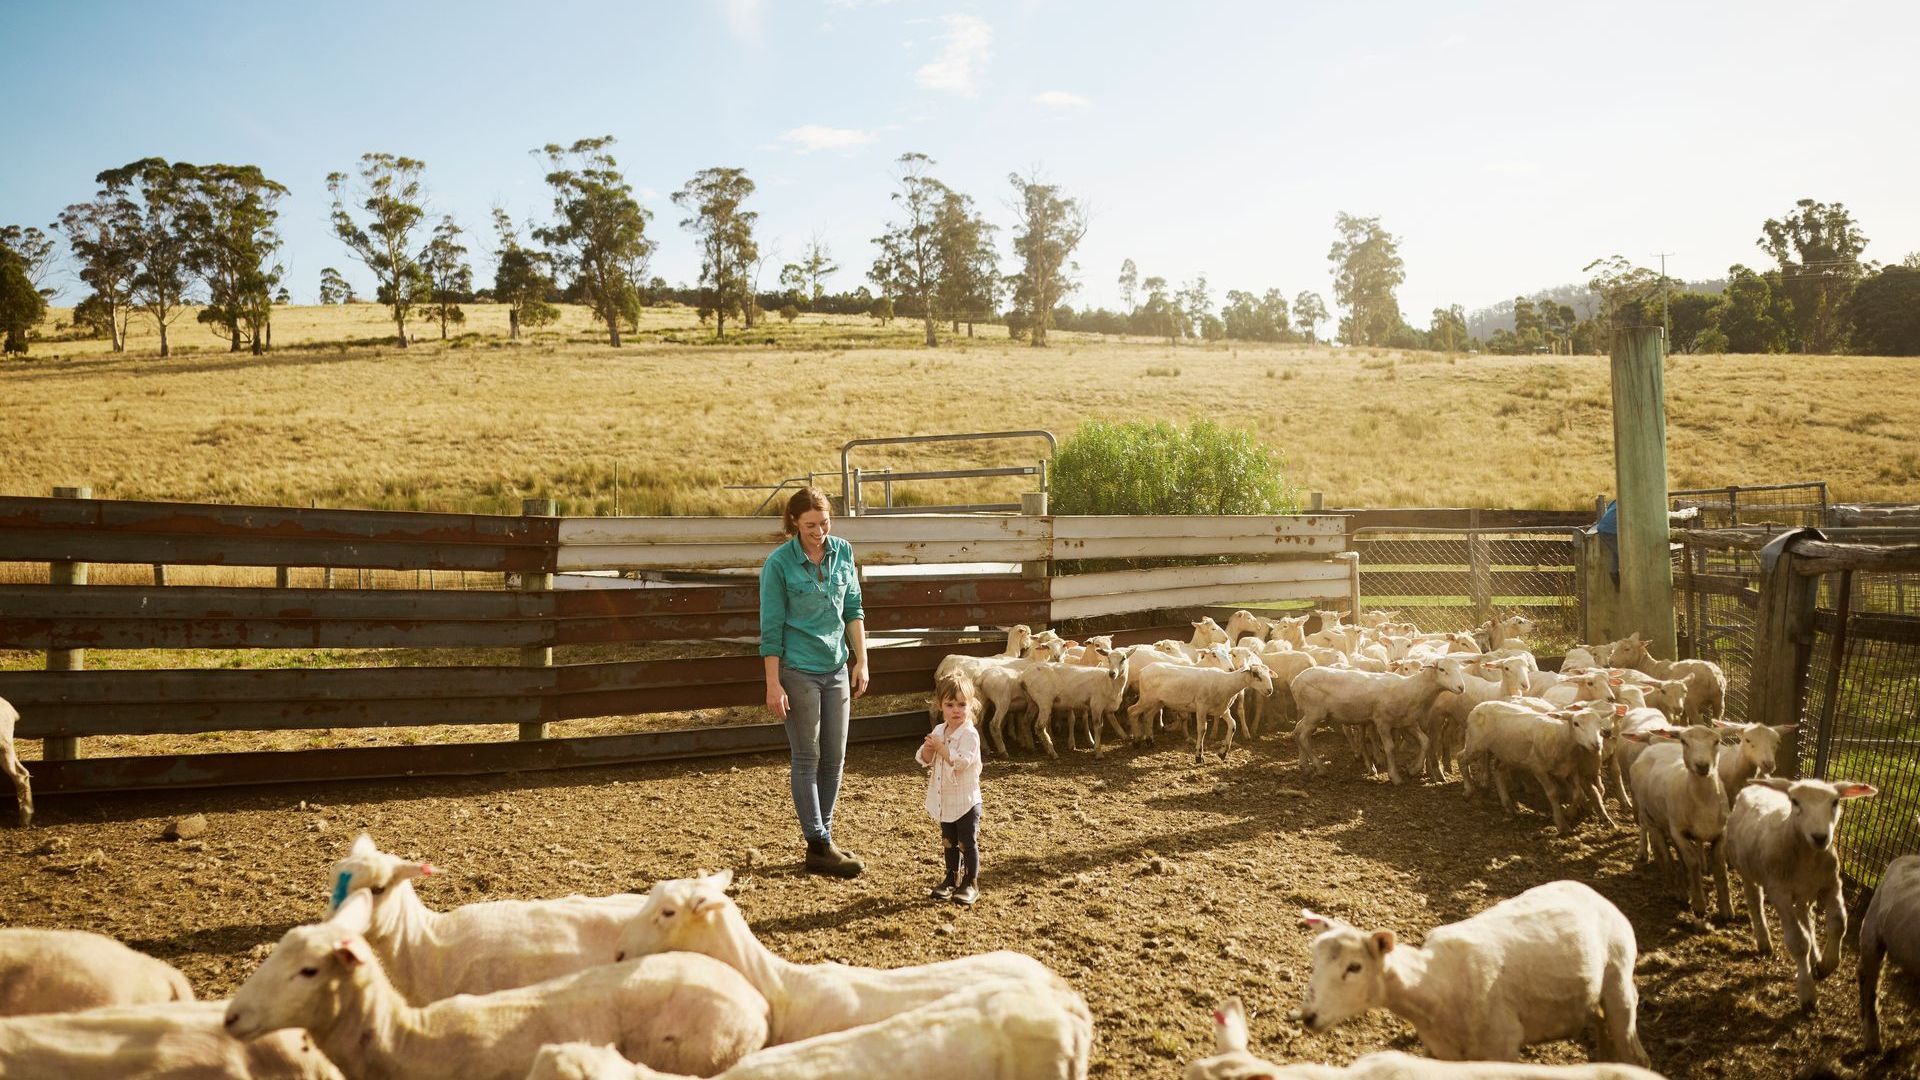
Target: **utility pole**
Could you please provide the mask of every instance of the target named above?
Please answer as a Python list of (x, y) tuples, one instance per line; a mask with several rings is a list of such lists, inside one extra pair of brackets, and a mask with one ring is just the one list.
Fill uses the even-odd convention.
[(1666, 271), (1666, 258), (1674, 253), (1661, 252), (1656, 254), (1660, 261), (1660, 267), (1663, 314), (1663, 349), (1671, 349), (1671, 322), (1668, 296), (1669, 286)]

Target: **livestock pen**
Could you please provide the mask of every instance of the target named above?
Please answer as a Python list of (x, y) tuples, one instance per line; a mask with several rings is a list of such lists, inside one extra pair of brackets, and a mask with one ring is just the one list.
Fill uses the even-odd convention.
[[(548, 737), (463, 747), (379, 747), (392, 763), (469, 753), (456, 774), (350, 777), (328, 771), (359, 751), (294, 751), (273, 785), (83, 793), (48, 799), (41, 828), (0, 834), (0, 920), (102, 930), (183, 967), (204, 995), (231, 993), (275, 936), (324, 907), (327, 867), (364, 828), (389, 849), (442, 866), (421, 893), (436, 908), (477, 900), (639, 888), (703, 868), (734, 867), (738, 900), (760, 937), (790, 959), (900, 965), (1001, 947), (1031, 952), (1087, 994), (1099, 1027), (1093, 1065), (1097, 1076), (1167, 1076), (1212, 1045), (1207, 1011), (1220, 993), (1237, 993), (1253, 1005), (1253, 1050), (1275, 1060), (1346, 1060), (1380, 1047), (1417, 1048), (1402, 1024), (1383, 1014), (1318, 1035), (1282, 1019), (1300, 1001), (1309, 968), (1301, 906), (1413, 937), (1540, 883), (1568, 876), (1591, 883), (1626, 913), (1640, 938), (1641, 1033), (1656, 1066), (1667, 1076), (1794, 1077), (1810, 1066), (1892, 1073), (1912, 1066), (1910, 1049), (1861, 1058), (1845, 959), (1813, 1017), (1798, 1016), (1784, 963), (1754, 957), (1743, 925), (1702, 925), (1682, 916), (1662, 882), (1636, 865), (1631, 834), (1590, 823), (1562, 838), (1531, 814), (1508, 822), (1491, 803), (1465, 802), (1454, 784), (1390, 785), (1365, 779), (1352, 759), (1312, 782), (1299, 778), (1290, 739), (1267, 737), (1197, 767), (1178, 745), (1047, 762), (1023, 755), (987, 765), (981, 904), (967, 912), (921, 899), (940, 867), (909, 745), (889, 738), (852, 747), (837, 834), (869, 863), (862, 879), (834, 883), (800, 875), (782, 752), (767, 742), (724, 756), (626, 761), (527, 773), (566, 744), (563, 716), (607, 693), (624, 708), (652, 686), (575, 684), (564, 634), (584, 633), (610, 612), (660, 634), (750, 634), (741, 586), (674, 586), (662, 589), (500, 592), (478, 602), (505, 605), (518, 637), (495, 643), (486, 665), (530, 682), (484, 696), (522, 710), (487, 713), (496, 734), (518, 736), (521, 724), (549, 723)], [(1059, 577), (1007, 577), (1008, 597), (953, 593), (954, 584), (900, 579), (898, 630), (962, 637), (923, 609), (972, 606), (970, 626), (1017, 619), (978, 605), (1045, 605), (1045, 621), (1100, 620), (1167, 637), (1169, 609), (1199, 610), (1292, 589), (1307, 595), (1269, 602), (1340, 606), (1367, 570), (1346, 558), (1348, 522), (1332, 521), (1317, 552), (1276, 564), (1244, 557), (1226, 567), (1324, 566), (1322, 583), (1191, 585), (1193, 566), (1122, 572), (1127, 588), (1062, 597)], [(469, 632), (476, 620), (426, 606), (458, 593), (403, 589), (404, 598), (361, 595), (323, 620), (285, 594), (245, 608), (247, 589), (206, 589), (205, 633), (281, 633), (283, 641), (387, 649), (402, 631)], [(109, 649), (110, 634), (151, 648), (185, 608), (147, 618), (132, 607), (98, 608), (115, 586), (11, 586), (62, 590), (61, 619), (6, 593), (7, 647)], [(417, 719), (410, 697), (343, 698), (326, 693), (234, 699), (226, 721), (256, 722), (270, 703), (297, 716)], [(94, 734), (91, 716), (138, 727), (143, 701), (99, 702), (35, 733), (81, 739), (75, 762), (29, 762), (50, 776), (88, 766), (91, 740), (150, 737)], [(291, 537), (313, 512), (248, 513), (274, 540), (253, 555), (269, 565), (313, 566)], [(1911, 995), (1896, 990), (1886, 1004), (1888, 1044), (1904, 1048), (1917, 1035)], [(108, 562), (108, 551), (49, 543), (4, 549), (17, 559)], [(993, 556), (1022, 564), (1060, 555), (1057, 518), (1051, 547), (1028, 534)], [(696, 596), (711, 608), (633, 612), (634, 595)], [(206, 813), (206, 834), (171, 844), (157, 839), (170, 819)], [(856, 518), (835, 523), (875, 564), (885, 543)], [(670, 669), (624, 659), (585, 666), (624, 678)], [(1583, 1060), (1579, 1043), (1551, 1043), (1529, 1051), (1535, 1061)], [(618, 518), (582, 524), (611, 548), (627, 545)], [(152, 671), (6, 672), (27, 681)], [(160, 701), (168, 723), (206, 723), (181, 702)], [(558, 664), (520, 666), (518, 650), (552, 647)], [(466, 521), (469, 535), (512, 537), (513, 526)], [(561, 564), (555, 560), (514, 569), (520, 587)], [(213, 526), (176, 508), (146, 520)], [(192, 541), (169, 557), (186, 566), (210, 550)], [(870, 614), (888, 607), (879, 580), (868, 580)], [(116, 551), (145, 566), (153, 549), (129, 542)], [(769, 543), (771, 521), (752, 542), (705, 534), (705, 543)], [(47, 625), (92, 619), (89, 637)], [(373, 537), (332, 538), (367, 555)], [(1136, 613), (1102, 614), (1103, 605), (1152, 604)]]

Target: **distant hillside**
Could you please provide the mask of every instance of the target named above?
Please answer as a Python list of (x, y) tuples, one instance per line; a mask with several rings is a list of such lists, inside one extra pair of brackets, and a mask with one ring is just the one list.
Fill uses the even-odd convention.
[[(1580, 320), (1591, 318), (1598, 308), (1598, 297), (1590, 287), (1583, 283), (1568, 283), (1529, 294), (1528, 298), (1537, 301), (1547, 300), (1571, 306)], [(1514, 323), (1512, 298), (1475, 310), (1468, 315), (1468, 333), (1475, 339), (1485, 341), (1497, 330), (1513, 330)], [(1676, 290), (1716, 294), (1723, 292), (1726, 285), (1725, 278), (1699, 281), (1675, 282)]]

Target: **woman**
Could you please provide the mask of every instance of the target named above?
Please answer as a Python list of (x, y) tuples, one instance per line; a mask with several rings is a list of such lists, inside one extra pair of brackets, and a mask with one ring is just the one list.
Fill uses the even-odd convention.
[(832, 843), (833, 811), (841, 780), (850, 715), (850, 697), (861, 697), (869, 686), (861, 593), (850, 543), (831, 534), (831, 509), (824, 491), (810, 486), (789, 499), (782, 521), (789, 540), (768, 555), (760, 576), (760, 654), (764, 658), (767, 708), (784, 721), (792, 756), (790, 776), (792, 795), (807, 849), (805, 870), (851, 878), (863, 872), (863, 863)]

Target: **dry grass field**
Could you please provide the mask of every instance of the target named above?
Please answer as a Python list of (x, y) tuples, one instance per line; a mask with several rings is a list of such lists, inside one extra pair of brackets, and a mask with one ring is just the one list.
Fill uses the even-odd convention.
[[(1084, 418), (1211, 418), (1249, 427), (1284, 452), (1299, 489), (1325, 491), (1329, 505), (1580, 507), (1613, 485), (1607, 363), (1600, 357), (1488, 357), (1238, 344), (1180, 345), (1064, 334), (1045, 352), (1008, 340), (998, 326), (929, 351), (916, 346), (917, 325), (807, 316), (789, 327), (777, 320), (716, 345), (687, 308), (650, 309), (626, 348), (609, 349), (580, 308), (524, 343), (507, 343), (503, 308), (472, 305), (463, 336), (442, 344), (436, 326), (416, 324), (419, 342), (405, 351), (379, 340), (391, 329), (380, 306), (281, 308), (269, 356), (234, 355), (187, 315), (172, 329), (178, 355), (160, 361), (149, 325), (136, 324), (130, 353), (113, 356), (102, 342), (38, 342), (29, 358), (0, 363), (0, 493), (38, 495), (59, 484), (91, 483), (98, 497), (517, 513), (522, 496), (556, 496), (565, 514), (748, 513), (760, 497), (724, 488), (837, 469), (840, 443), (861, 436), (1040, 427), (1065, 437)], [(1826, 479), (1838, 500), (1912, 499), (1920, 487), (1920, 385), (1913, 360), (1869, 357), (1674, 356), (1667, 367), (1670, 459), (1674, 487)], [(860, 464), (906, 468), (1031, 461), (1032, 443), (863, 454)], [(934, 503), (962, 493), (923, 485), (901, 495)], [(972, 494), (1009, 499), (1012, 482)]]

